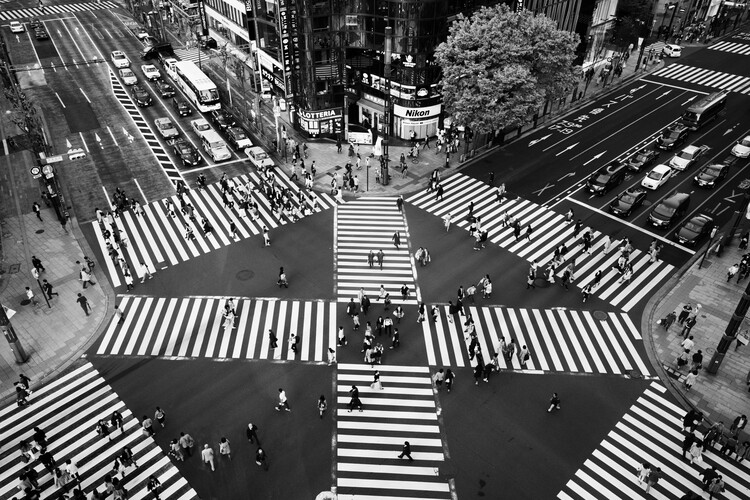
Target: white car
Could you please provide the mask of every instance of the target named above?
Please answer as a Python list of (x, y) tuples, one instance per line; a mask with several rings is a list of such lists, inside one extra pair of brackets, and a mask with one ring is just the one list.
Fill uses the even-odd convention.
[(274, 162), (269, 156), (262, 148), (257, 146), (253, 146), (245, 149), (244, 152), (249, 156), (250, 160), (257, 168), (274, 167)]
[(686, 147), (672, 158), (669, 163), (669, 166), (673, 169), (679, 171), (683, 171), (691, 166), (701, 157), (704, 152), (708, 150), (708, 146), (699, 146), (691, 145)]
[(650, 171), (643, 180), (641, 184), (644, 187), (648, 189), (655, 190), (666, 182), (671, 177), (672, 169), (664, 164), (659, 164)]
[(152, 81), (160, 79), (161, 77), (160, 71), (153, 65), (141, 65), (141, 69), (144, 75), (147, 79)]
[(18, 21), (10, 21), (9, 26), (12, 33), (21, 33), (25, 32), (25, 28), (23, 24)]
[(116, 68), (125, 68), (129, 67), (131, 63), (129, 59), (122, 51), (116, 50), (111, 53), (111, 60), (113, 64)]
[(668, 44), (663, 47), (662, 54), (667, 57), (681, 57), (681, 51), (682, 47), (678, 45), (672, 44)]
[(135, 85), (137, 82), (137, 78), (135, 74), (128, 68), (124, 68), (119, 70), (119, 74), (125, 85)]
[(734, 156), (741, 158), (748, 158), (750, 155), (750, 136), (746, 136), (734, 146), (731, 152)]
[(190, 121), (191, 126), (198, 136), (202, 136), (203, 132), (210, 131), (211, 127), (207, 120), (202, 118), (194, 120)]
[(172, 122), (169, 117), (162, 117), (154, 120), (154, 122), (161, 135), (165, 139), (173, 139), (179, 136), (179, 132), (175, 126)]

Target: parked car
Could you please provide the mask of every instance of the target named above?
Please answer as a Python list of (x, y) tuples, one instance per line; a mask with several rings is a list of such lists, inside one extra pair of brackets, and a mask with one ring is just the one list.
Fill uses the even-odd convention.
[(10, 21), (9, 25), (11, 33), (21, 33), (25, 32), (25, 28), (23, 24), (18, 21)]
[(252, 147), (252, 143), (247, 134), (242, 128), (235, 126), (231, 126), (226, 131), (226, 136), (228, 141), (232, 147), (236, 150), (241, 150), (247, 148)]
[(699, 240), (707, 235), (709, 235), (715, 224), (713, 218), (704, 214), (700, 214), (693, 217), (688, 221), (675, 233), (675, 237), (679, 243), (687, 245), (694, 246)]
[(648, 222), (657, 227), (668, 227), (678, 221), (681, 217), (685, 215), (690, 205), (690, 195), (687, 193), (673, 193), (654, 208), (649, 215)]
[(702, 187), (714, 188), (717, 184), (727, 176), (730, 168), (728, 164), (713, 164), (702, 167), (698, 173), (694, 178), (694, 183), (699, 186)]
[(125, 85), (133, 85), (137, 84), (137, 78), (131, 69), (127, 68), (119, 69), (119, 74)]
[(141, 69), (146, 79), (151, 81), (155, 81), (161, 78), (161, 74), (159, 70), (153, 65), (147, 64), (149, 65), (141, 65)]
[(183, 116), (188, 116), (192, 114), (192, 109), (188, 103), (183, 99), (181, 97), (175, 96), (172, 101), (173, 108), (174, 108), (178, 115)]
[(162, 80), (158, 80), (156, 84), (158, 90), (161, 96), (165, 98), (172, 97), (176, 95), (176, 93), (174, 89), (171, 85), (167, 83)]
[(660, 164), (652, 169), (644, 178), (641, 183), (642, 186), (651, 190), (655, 190), (666, 183), (672, 175), (672, 169), (666, 165)]
[(152, 105), (153, 103), (151, 95), (144, 89), (139, 85), (137, 84), (132, 87), (132, 92), (133, 98), (136, 103), (138, 107), (146, 107)]
[(750, 155), (750, 136), (746, 136), (734, 146), (732, 150), (732, 154), (740, 158), (748, 158)]
[(690, 167), (708, 150), (708, 146), (699, 146), (691, 145), (686, 147), (672, 158), (669, 163), (669, 166), (674, 170), (683, 171)]
[(180, 159), (184, 167), (189, 165), (194, 166), (200, 164), (203, 159), (194, 146), (186, 139), (180, 137), (175, 140), (173, 144), (173, 149), (176, 156)]
[(627, 162), (628, 169), (635, 172), (638, 172), (652, 164), (659, 155), (659, 151), (643, 149), (629, 158)]
[(639, 187), (632, 187), (619, 194), (610, 204), (610, 211), (614, 214), (623, 217), (629, 217), (635, 209), (641, 206), (646, 197), (647, 193), (646, 190)]
[(111, 60), (113, 64), (116, 68), (124, 68), (129, 67), (131, 63), (128, 57), (121, 51), (116, 50), (111, 52)]
[(662, 50), (662, 54), (667, 57), (680, 57), (682, 48), (681, 46), (673, 44), (666, 44)]
[(176, 138), (179, 134), (179, 132), (169, 117), (162, 117), (158, 118), (154, 121), (156, 127), (159, 131), (162, 137), (167, 140)]
[(590, 192), (598, 195), (602, 195), (621, 183), (624, 179), (627, 171), (625, 164), (615, 161), (608, 165), (599, 169), (593, 174), (589, 178), (587, 182), (587, 187)]
[(656, 143), (658, 148), (666, 150), (674, 149), (677, 146), (683, 144), (686, 140), (689, 133), (689, 128), (685, 125), (681, 123), (675, 123), (663, 130), (661, 135), (657, 139)]
[(223, 109), (219, 109), (210, 112), (210, 117), (211, 121), (217, 125), (222, 131), (230, 127), (235, 125), (236, 121), (234, 117), (229, 113)]

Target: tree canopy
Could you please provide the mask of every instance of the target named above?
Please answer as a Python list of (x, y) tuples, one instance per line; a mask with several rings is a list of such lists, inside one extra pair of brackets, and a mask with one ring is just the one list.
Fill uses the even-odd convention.
[(577, 34), (557, 29), (554, 21), (542, 15), (535, 15), (528, 11), (514, 12), (502, 4), (491, 7), (482, 7), (469, 18), (461, 16), (450, 26), (448, 39), (436, 49), (435, 57), (443, 72), (441, 83), (445, 107), (458, 125), (469, 126), (472, 130), (485, 132), (519, 125), (530, 120), (543, 105), (545, 100), (563, 97), (575, 84), (581, 69), (572, 65), (579, 39)]

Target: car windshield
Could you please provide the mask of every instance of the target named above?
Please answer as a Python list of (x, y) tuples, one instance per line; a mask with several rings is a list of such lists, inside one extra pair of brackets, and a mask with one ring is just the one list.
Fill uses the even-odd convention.
[(677, 157), (682, 159), (689, 160), (693, 158), (694, 157), (694, 153), (689, 152), (685, 151), (683, 151), (677, 155)]
[(676, 139), (679, 135), (680, 134), (676, 131), (672, 130), (667, 130), (662, 133), (663, 138), (668, 139)]
[(211, 102), (220, 100), (219, 99), (218, 89), (206, 89), (204, 90), (200, 90), (200, 99), (204, 102)]
[(132, 76), (133, 75), (132, 71), (128, 70), (129, 69), (125, 69), (123, 70), (122, 71), (122, 75), (126, 77)]
[(719, 174), (721, 170), (721, 166), (713, 166), (711, 167), (707, 167), (705, 171), (706, 174), (713, 176), (715, 176)]
[(684, 229), (694, 232), (700, 232), (702, 228), (702, 225), (691, 221), (685, 224)]
[(207, 123), (203, 122), (199, 122), (196, 124), (196, 128), (200, 131), (204, 131), (210, 129), (210, 127)]
[(656, 171), (651, 171), (648, 175), (647, 177), (650, 179), (657, 180), (661, 180), (664, 174), (660, 172)]
[(649, 156), (647, 153), (640, 153), (635, 157), (635, 161), (640, 162), (644, 162), (648, 160)]
[(620, 201), (626, 204), (632, 204), (636, 201), (636, 196), (629, 193), (625, 193), (621, 196)]
[(663, 204), (660, 204), (654, 211), (654, 213), (659, 216), (666, 217), (670, 217), (676, 212), (675, 208), (669, 207)]
[(160, 128), (163, 130), (169, 129), (173, 128), (172, 124), (168, 121), (165, 121), (160, 123)]
[(745, 147), (750, 147), (750, 137), (746, 137), (738, 144)]
[(237, 140), (244, 139), (247, 137), (243, 130), (235, 129), (234, 131), (234, 135)]
[(267, 154), (264, 152), (255, 152), (254, 155), (257, 160), (262, 160), (268, 158)]

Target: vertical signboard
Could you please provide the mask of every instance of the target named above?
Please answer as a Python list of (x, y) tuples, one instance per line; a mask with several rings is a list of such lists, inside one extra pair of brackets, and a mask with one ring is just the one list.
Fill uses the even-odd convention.
[(300, 69), (299, 36), (298, 21), (296, 13), (296, 8), (294, 0), (279, 0), (279, 25), (282, 55), (282, 62), (284, 70), (285, 85), (287, 93), (286, 98), (292, 97), (294, 93), (294, 87), (292, 84), (293, 75)]

